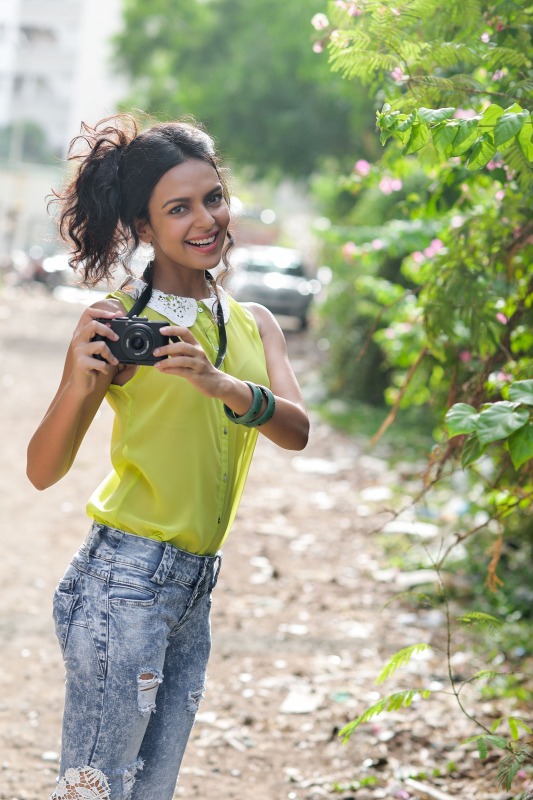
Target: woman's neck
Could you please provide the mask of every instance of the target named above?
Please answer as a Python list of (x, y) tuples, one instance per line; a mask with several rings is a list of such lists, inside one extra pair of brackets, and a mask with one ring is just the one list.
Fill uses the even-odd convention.
[(167, 294), (192, 298), (199, 300), (209, 297), (211, 292), (209, 283), (205, 276), (204, 272), (193, 271), (185, 273), (179, 273), (165, 274), (155, 269), (153, 275), (153, 288)]

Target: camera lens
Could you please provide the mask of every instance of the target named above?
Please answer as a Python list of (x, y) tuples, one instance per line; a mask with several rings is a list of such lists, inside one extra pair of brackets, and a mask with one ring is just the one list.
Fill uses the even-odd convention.
[(138, 323), (132, 325), (125, 335), (122, 343), (125, 353), (130, 357), (136, 359), (142, 358), (152, 352), (154, 345), (154, 340), (152, 332), (149, 327)]
[(130, 344), (131, 348), (135, 351), (142, 351), (145, 346), (145, 341), (143, 337), (137, 334), (131, 339)]

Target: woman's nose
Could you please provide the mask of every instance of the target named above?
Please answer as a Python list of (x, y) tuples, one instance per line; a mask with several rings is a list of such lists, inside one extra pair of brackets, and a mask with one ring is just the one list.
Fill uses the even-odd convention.
[(202, 204), (202, 205), (197, 208), (195, 212), (195, 217), (194, 219), (195, 225), (200, 226), (207, 228), (212, 228), (214, 223), (215, 219), (209, 208)]

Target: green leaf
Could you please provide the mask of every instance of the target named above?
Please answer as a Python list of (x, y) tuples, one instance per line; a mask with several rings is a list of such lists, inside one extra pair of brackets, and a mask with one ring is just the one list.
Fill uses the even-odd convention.
[(519, 148), (526, 159), (529, 163), (533, 163), (533, 124), (530, 118), (525, 124), (520, 131), (517, 138)]
[(430, 132), (426, 126), (419, 123), (414, 123), (412, 127), (410, 138), (403, 152), (404, 155), (408, 155), (418, 151), (428, 143), (431, 137)]
[(448, 155), (447, 151), (451, 146), (457, 135), (459, 127), (457, 121), (450, 123), (444, 122), (432, 129), (433, 141), (435, 146), (438, 150)]
[(486, 743), (483, 738), (479, 738), (476, 742), (479, 754), (481, 760), (483, 760), (487, 757), (488, 753), (488, 749)]
[(502, 759), (499, 765), (497, 776), (497, 783), (510, 791), (513, 781), (527, 755), (520, 753), (514, 753)]
[(461, 434), (468, 434), (472, 433), (476, 430), (476, 426), (479, 415), (471, 405), (464, 403), (455, 403), (448, 411), (445, 416), (445, 421), (447, 426), (448, 432), (451, 437)]
[(514, 468), (519, 469), (525, 463), (533, 458), (533, 424), (530, 423), (525, 425), (510, 436), (508, 440), (509, 451)]
[(409, 707), (416, 697), (420, 697), (427, 699), (431, 694), (430, 690), (425, 690), (421, 692), (414, 690), (404, 690), (402, 691), (393, 693), (381, 699), (372, 706), (368, 708), (354, 720), (342, 728), (339, 732), (345, 743), (359, 726), (364, 723), (386, 711), (396, 711), (400, 709)]
[(428, 125), (441, 122), (452, 117), (455, 111), (455, 108), (451, 107), (436, 109), (430, 109), (422, 107), (418, 109), (418, 118), (423, 124)]
[(518, 404), (507, 401), (501, 401), (492, 404), (488, 407), (482, 410), (479, 416), (476, 431), (479, 441), (483, 444), (491, 443), (498, 440), (505, 439), (517, 430), (526, 425), (529, 419), (529, 410), (518, 407)]
[[(504, 113), (504, 110), (501, 106), (494, 104), (490, 104), (485, 110), (482, 115), (481, 121), (479, 125), (480, 128), (490, 128), (492, 129), (499, 119)], [(512, 109), (508, 109), (509, 112)]]
[(484, 167), (493, 157), (496, 153), (497, 149), (492, 138), (489, 134), (482, 134), (484, 135), (477, 139), (472, 149), (472, 152), (467, 162), (467, 168), (473, 171)]
[(463, 625), (476, 625), (485, 626), (488, 630), (489, 633), (494, 634), (502, 628), (503, 624), (501, 620), (487, 613), (474, 611), (463, 615), (457, 618), (457, 621)]
[(516, 742), (520, 736), (520, 734), (516, 720), (512, 717), (509, 717), (507, 720), (512, 739)]
[(409, 130), (413, 125), (416, 120), (416, 114), (417, 113), (413, 112), (402, 121), (397, 124), (396, 131), (403, 132)]
[(502, 749), (508, 749), (508, 742), (506, 738), (494, 735), (495, 734), (481, 734), (469, 738), (464, 740), (463, 744), (469, 743), (473, 741), (478, 742), (481, 740), (486, 744), (491, 744), (496, 747)]
[(474, 142), (477, 137), (479, 117), (475, 117), (470, 119), (460, 119), (458, 131), (453, 143), (452, 152), (452, 156), (459, 156), (466, 152)]
[(381, 684), (400, 667), (406, 665), (415, 654), (431, 649), (431, 645), (424, 643), (419, 643), (402, 649), (393, 655), (384, 667), (376, 679), (376, 683)]
[(480, 443), (475, 433), (473, 433), (465, 440), (461, 456), (461, 462), (463, 469), (469, 466), (481, 457), (485, 451), (485, 446)]
[(529, 111), (522, 111), (518, 113), (505, 113), (499, 118), (494, 127), (494, 142), (497, 147), (507, 142), (520, 132), (521, 129), (529, 118)]
[(509, 387), (509, 399), (512, 401), (519, 402), (524, 404), (533, 406), (533, 380), (514, 381)]

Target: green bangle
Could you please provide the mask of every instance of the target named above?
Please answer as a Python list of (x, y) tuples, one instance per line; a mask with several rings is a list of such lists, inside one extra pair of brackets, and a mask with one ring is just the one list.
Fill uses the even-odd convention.
[(274, 414), (275, 410), (275, 397), (271, 390), (264, 386), (258, 385), (262, 396), (267, 400), (267, 405), (265, 411), (257, 417), (249, 422), (243, 423), (248, 427), (258, 427), (268, 422)]
[(253, 395), (251, 405), (247, 412), (240, 416), (236, 415), (234, 411), (224, 404), (224, 411), (229, 420), (237, 424), (247, 424), (253, 421), (260, 413), (263, 402), (263, 394), (259, 386), (251, 382), (245, 381), (251, 390)]

